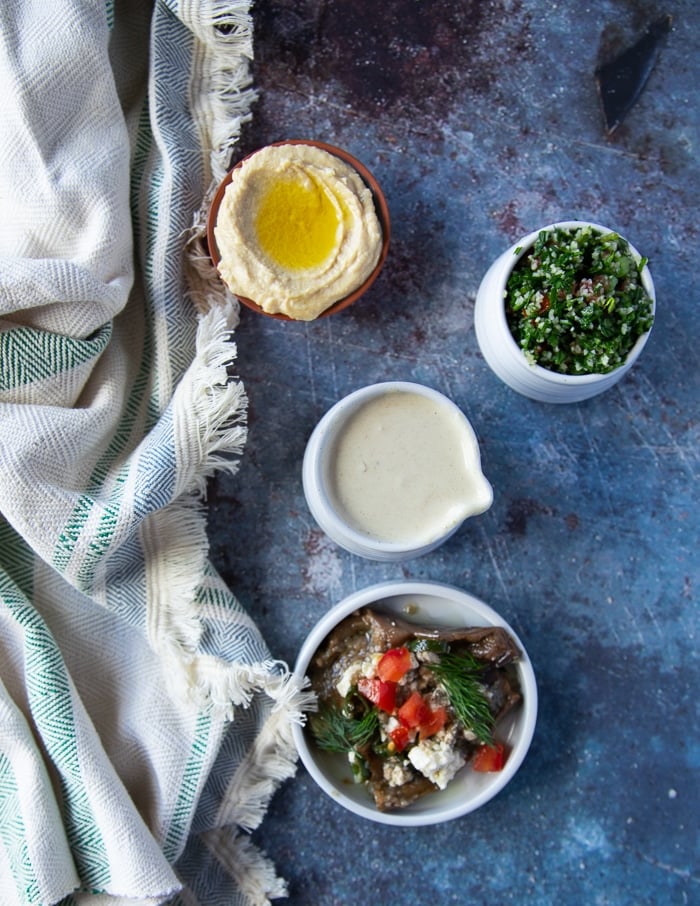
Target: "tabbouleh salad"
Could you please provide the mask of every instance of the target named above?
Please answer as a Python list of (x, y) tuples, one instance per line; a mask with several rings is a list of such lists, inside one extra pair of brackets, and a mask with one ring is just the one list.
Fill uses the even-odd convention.
[(642, 284), (640, 275), (647, 259), (636, 261), (626, 241), (616, 233), (601, 233), (589, 226), (572, 229), (558, 227), (540, 232), (533, 246), (519, 261), (508, 279), (505, 298), (506, 315), (511, 333), (531, 363), (559, 373), (578, 375), (609, 372), (622, 365), (639, 337), (651, 328), (653, 320), (653, 303)]

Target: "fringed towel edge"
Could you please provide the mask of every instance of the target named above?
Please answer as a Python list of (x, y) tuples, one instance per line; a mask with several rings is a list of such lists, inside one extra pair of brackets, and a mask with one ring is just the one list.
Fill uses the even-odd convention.
[(172, 399), (173, 429), (178, 466), (172, 504), (147, 516), (140, 528), (141, 542), (146, 552), (147, 616), (147, 631), (151, 646), (164, 657), (172, 683), (186, 690), (188, 665), (197, 648), (202, 635), (195, 594), (206, 569), (209, 548), (202, 502), (206, 493), (206, 482), (217, 470), (235, 473), (248, 431), (245, 426), (247, 398), (241, 384), (230, 379), (227, 371), (236, 354), (236, 347), (230, 342), (232, 310), (228, 307), (217, 307), (199, 318), (195, 358), (176, 389)]
[(203, 837), (204, 843), (227, 873), (235, 880), (241, 892), (246, 898), (251, 906), (269, 906), (272, 899), (287, 897), (288, 893), (286, 882), (277, 876), (273, 863), (246, 836), (228, 828), (220, 828), (206, 833)]
[[(255, 663), (231, 663), (197, 651), (203, 631), (196, 594), (206, 574), (209, 549), (203, 505), (207, 478), (222, 469), (235, 473), (245, 442), (246, 394), (229, 373), (235, 359), (235, 346), (231, 341), (231, 306), (215, 306), (199, 317), (196, 357), (177, 388), (172, 400), (175, 442), (189, 446), (184, 460), (199, 464), (178, 478), (179, 496), (169, 506), (150, 515), (141, 526), (141, 540), (147, 552), (148, 637), (164, 666), (172, 694), (223, 723), (234, 720), (236, 707), (248, 707), (256, 694), (265, 695), (272, 704), (264, 724), (231, 780), (222, 801), (214, 830), (208, 832), (206, 843), (239, 886), (252, 906), (270, 903), (268, 898), (284, 896), (285, 883), (276, 877), (272, 865), (238, 831), (250, 831), (261, 823), (272, 795), (282, 782), (295, 774), (298, 756), (291, 732), (292, 723), (303, 723), (316, 698), (303, 680), (299, 680), (284, 663), (271, 659)], [(190, 446), (194, 443), (198, 448), (194, 457)]]
[[(184, 271), (190, 299), (199, 316), (196, 358), (174, 395), (174, 427), (197, 425), (196, 437), (181, 435), (177, 442), (201, 444), (196, 471), (182, 477), (181, 496), (167, 511), (154, 515), (150, 529), (152, 542), (160, 531), (178, 531), (189, 544), (189, 554), (168, 565), (176, 578), (177, 599), (173, 597), (173, 584), (158, 587), (169, 589), (168, 600), (155, 601), (149, 621), (150, 636), (173, 670), (168, 671), (192, 704), (224, 720), (233, 719), (236, 706), (247, 707), (258, 692), (266, 695), (273, 703), (258, 736), (236, 771), (223, 798), (215, 827), (203, 834), (205, 844), (237, 884), (251, 906), (268, 906), (270, 899), (287, 896), (286, 883), (278, 877), (273, 865), (240, 830), (257, 828), (278, 785), (296, 772), (298, 754), (291, 733), (292, 724), (304, 722), (304, 712), (313, 706), (315, 696), (284, 664), (271, 660), (256, 664), (231, 664), (196, 652), (201, 633), (195, 598), (196, 585), (205, 572), (208, 549), (205, 518), (199, 508), (205, 495), (207, 479), (221, 468), (235, 473), (246, 436), (244, 424), (247, 401), (243, 387), (230, 376), (237, 351), (231, 340), (239, 318), (240, 304), (220, 280), (210, 257), (206, 234), (207, 213), (217, 185), (226, 173), (243, 124), (249, 120), (255, 96), (249, 64), (253, 55), (253, 27), (249, 0), (212, 0), (203, 15), (202, 5), (183, 0), (183, 19), (199, 40), (192, 78), (192, 109), (203, 147), (209, 151), (205, 164), (208, 187), (184, 241)], [(189, 586), (187, 576), (197, 577)]]
[(210, 257), (206, 234), (208, 210), (217, 187), (229, 168), (232, 155), (240, 137), (242, 126), (251, 119), (251, 108), (258, 95), (252, 85), (250, 63), (253, 58), (253, 26), (249, 0), (211, 0), (204, 15), (198, 7), (190, 22), (186, 12), (185, 19), (199, 40), (192, 76), (191, 101), (194, 120), (199, 132), (201, 145), (205, 150), (205, 177), (208, 187), (186, 237), (185, 256), (190, 287), (189, 296), (197, 311), (205, 312), (213, 305), (230, 303), (238, 307), (238, 302), (218, 276)]

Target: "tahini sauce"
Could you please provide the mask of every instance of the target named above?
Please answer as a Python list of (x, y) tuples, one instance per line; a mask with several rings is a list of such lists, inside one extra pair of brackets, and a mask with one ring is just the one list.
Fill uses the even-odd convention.
[(448, 532), (470, 515), (487, 509), (492, 499), (490, 486), (482, 475), (471, 430), (459, 412), (446, 405), (417, 393), (394, 391), (369, 400), (352, 415), (337, 439), (333, 459), (331, 493), (352, 528), (378, 540), (390, 543), (426, 543)]

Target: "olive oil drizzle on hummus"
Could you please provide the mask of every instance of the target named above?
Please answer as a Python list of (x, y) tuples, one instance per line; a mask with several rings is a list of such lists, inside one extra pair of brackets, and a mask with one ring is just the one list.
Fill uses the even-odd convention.
[(312, 177), (300, 174), (290, 178), (285, 176), (274, 181), (266, 189), (259, 202), (255, 223), (258, 238), (261, 248), (280, 266), (293, 270), (300, 270), (319, 266), (331, 255), (337, 243), (338, 228), (342, 221), (343, 214), (340, 204)]

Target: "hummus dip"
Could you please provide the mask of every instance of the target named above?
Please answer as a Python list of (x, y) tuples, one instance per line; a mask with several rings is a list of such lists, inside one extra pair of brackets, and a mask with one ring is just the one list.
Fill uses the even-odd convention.
[(355, 290), (368, 278), (379, 260), (382, 244), (382, 231), (375, 209), (371, 192), (357, 172), (340, 158), (320, 148), (302, 144), (285, 144), (265, 147), (248, 158), (236, 169), (224, 195), (214, 230), (220, 258), (218, 269), (221, 277), (234, 294), (250, 299), (269, 314), (280, 313), (297, 320), (313, 320), (329, 307)]

